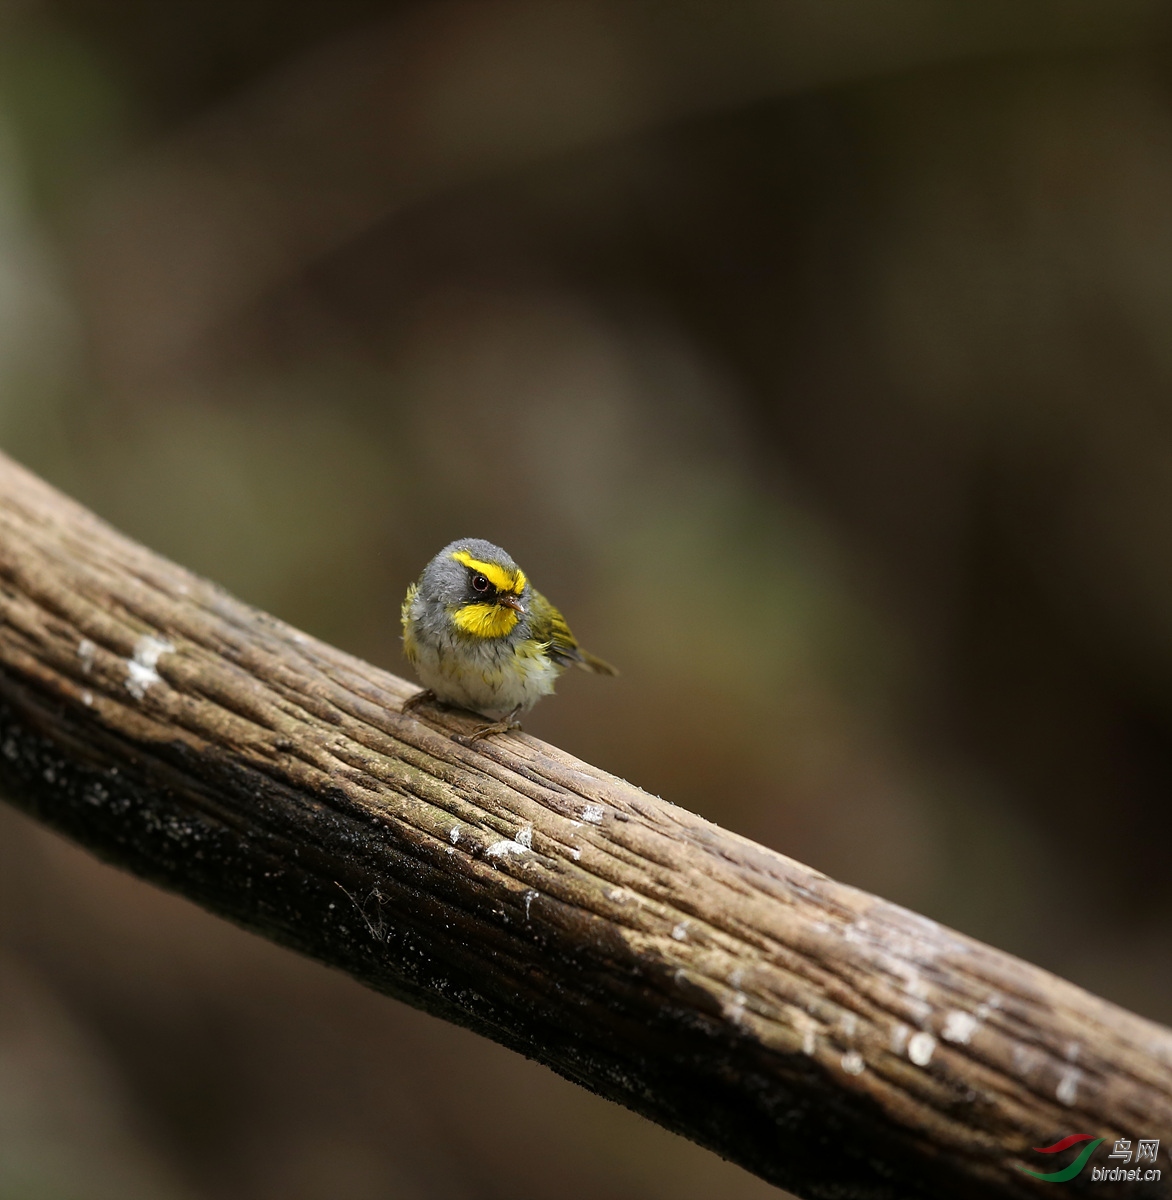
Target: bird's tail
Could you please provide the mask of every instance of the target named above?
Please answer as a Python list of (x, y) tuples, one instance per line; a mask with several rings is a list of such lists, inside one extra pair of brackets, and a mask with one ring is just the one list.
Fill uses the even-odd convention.
[(603, 660), (579, 647), (577, 652), (580, 656), (576, 664), (582, 669), (595, 674), (610, 676), (620, 675), (618, 669)]

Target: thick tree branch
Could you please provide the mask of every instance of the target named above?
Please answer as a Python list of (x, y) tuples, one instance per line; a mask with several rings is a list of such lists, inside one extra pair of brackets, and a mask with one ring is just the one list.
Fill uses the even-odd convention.
[[(474, 723), (460, 714), (399, 713), (411, 685), (287, 627), (126, 539), (10, 461), (0, 458), (0, 779), (8, 798), (109, 860), (268, 937), (345, 970), (369, 985), (494, 1038), (807, 1197), (1031, 1196), (1052, 1193), (1018, 1168), (1048, 1169), (1031, 1149), (1070, 1133), (1172, 1139), (1172, 1034), (1042, 971), (738, 837), (523, 734), (465, 747), (449, 735)], [(1168, 1195), (1166, 1184), (1117, 1185), (1116, 1195)], [(1066, 1188), (1092, 1191), (1087, 1171)]]

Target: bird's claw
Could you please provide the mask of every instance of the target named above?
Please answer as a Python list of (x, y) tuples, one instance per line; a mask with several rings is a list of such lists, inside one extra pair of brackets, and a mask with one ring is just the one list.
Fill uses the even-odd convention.
[(465, 746), (471, 746), (476, 742), (493, 735), (506, 733), (523, 728), (520, 722), (516, 719), (519, 707), (503, 719), (481, 726), (468, 735), (455, 734), (452, 739)]
[(424, 689), (415, 694), (402, 703), (400, 711), (405, 714), (411, 711), (422, 704), (435, 702), (437, 698), (435, 693), (430, 689)]

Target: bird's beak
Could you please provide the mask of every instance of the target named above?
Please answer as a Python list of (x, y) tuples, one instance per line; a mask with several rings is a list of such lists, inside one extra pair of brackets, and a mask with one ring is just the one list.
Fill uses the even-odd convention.
[(525, 610), (519, 598), (513, 595), (505, 594), (497, 596), (497, 602), (498, 606), (504, 607), (512, 610), (522, 615), (525, 615)]

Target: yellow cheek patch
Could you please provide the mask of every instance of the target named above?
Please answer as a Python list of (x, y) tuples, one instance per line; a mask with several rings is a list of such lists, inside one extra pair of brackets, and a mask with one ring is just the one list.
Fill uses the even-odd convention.
[(526, 586), (527, 580), (525, 575), (518, 567), (513, 573), (498, 565), (473, 558), (466, 550), (456, 550), (451, 557), (466, 567), (483, 575), (495, 587), (500, 591), (521, 594)]
[(458, 629), (467, 634), (482, 638), (491, 638), (507, 636), (515, 628), (520, 616), (511, 609), (489, 604), (470, 604), (453, 612), (452, 619)]

